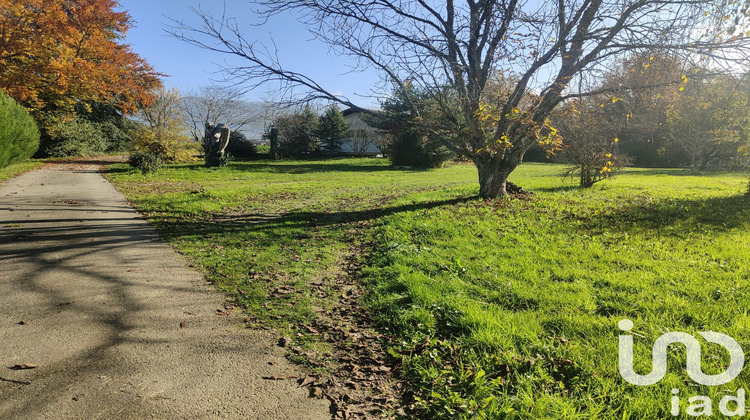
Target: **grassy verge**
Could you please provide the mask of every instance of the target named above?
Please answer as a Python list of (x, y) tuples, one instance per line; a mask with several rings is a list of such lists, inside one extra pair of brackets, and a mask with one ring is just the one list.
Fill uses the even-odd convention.
[[(312, 368), (333, 369), (326, 359), (333, 341), (349, 341), (360, 333), (332, 326), (348, 312), (342, 305), (364, 300), (394, 360), (416, 391), (410, 402), (418, 415), (427, 418), (660, 418), (669, 416), (671, 388), (680, 388), (683, 414), (688, 396), (711, 395), (716, 409), (721, 396), (749, 386), (750, 378), (744, 373), (724, 387), (697, 387), (684, 381), (684, 350), (674, 349), (667, 376), (660, 384), (640, 388), (625, 383), (617, 372), (617, 322), (625, 317), (635, 322), (637, 371), (648, 372), (651, 343), (667, 329), (694, 333), (711, 329), (731, 335), (746, 349), (750, 341), (746, 304), (750, 299), (750, 204), (743, 196), (747, 178), (731, 174), (698, 174), (676, 170), (629, 170), (616, 179), (582, 191), (560, 180), (558, 166), (524, 164), (511, 180), (536, 193), (530, 200), (483, 201), (476, 198), (476, 171), (469, 165), (426, 171), (393, 170), (377, 158), (295, 162), (240, 162), (211, 171), (196, 165), (172, 166), (147, 177), (121, 166), (111, 167), (109, 176), (179, 250), (193, 258), (212, 280), (250, 313), (253, 323), (276, 328), (294, 339), (298, 355), (320, 354)], [(704, 347), (704, 371), (715, 374), (728, 356), (716, 346)], [(346, 301), (361, 278), (366, 287), (365, 297)], [(321, 327), (320, 319), (328, 319), (329, 327)]]
[(33, 160), (28, 161), (10, 165), (4, 168), (0, 168), (0, 182), (1, 182), (37, 168), (44, 165), (45, 161)]
[[(641, 388), (624, 382), (618, 372), (618, 321), (625, 318), (635, 322), (636, 360), (639, 374), (650, 372), (651, 344), (665, 331), (719, 331), (734, 337), (744, 349), (750, 348), (750, 318), (746, 309), (750, 294), (750, 201), (742, 195), (745, 178), (739, 175), (696, 175), (683, 171), (630, 170), (618, 178), (589, 190), (550, 188), (544, 178), (524, 176), (517, 182), (538, 194), (529, 201), (484, 202), (472, 201), (430, 210), (393, 215), (379, 228), (377, 252), (368, 271), (373, 293), (371, 306), (381, 324), (401, 340), (391, 351), (403, 360), (404, 373), (418, 388), (416, 403), (426, 418), (670, 418), (671, 389), (681, 390), (681, 416), (685, 416), (688, 398), (697, 395), (711, 396), (716, 414), (720, 398), (750, 385), (750, 377), (746, 373), (723, 387), (702, 387), (685, 380), (685, 351), (673, 345), (667, 377), (657, 385)], [(729, 359), (719, 345), (704, 346), (703, 369), (708, 373), (720, 373)]]

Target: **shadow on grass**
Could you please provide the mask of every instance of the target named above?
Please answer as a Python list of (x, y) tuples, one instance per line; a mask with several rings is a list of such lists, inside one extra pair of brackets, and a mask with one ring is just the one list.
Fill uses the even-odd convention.
[(163, 234), (168, 237), (176, 238), (195, 235), (204, 236), (216, 234), (229, 234), (240, 231), (266, 234), (277, 240), (291, 231), (305, 230), (331, 226), (350, 225), (372, 221), (392, 214), (430, 209), (443, 206), (448, 206), (475, 200), (479, 197), (472, 195), (443, 200), (415, 203), (411, 204), (346, 211), (303, 211), (275, 214), (247, 214), (227, 216), (219, 216), (208, 219), (191, 219), (187, 217), (178, 216), (178, 220), (172, 220), (165, 223), (158, 223)]
[[(261, 172), (295, 174), (304, 174), (320, 172), (363, 172), (363, 173), (396, 171), (401, 172), (426, 172), (432, 170), (427, 168), (405, 167), (395, 167), (388, 165), (385, 160), (382, 164), (373, 164), (373, 159), (363, 159), (361, 163), (351, 159), (311, 158), (309, 159), (284, 161), (286, 160), (249, 160), (233, 162), (218, 170), (230, 172)], [(210, 170), (200, 163), (183, 166), (189, 170)]]
[(559, 185), (561, 186), (549, 187), (538, 187), (530, 188), (529, 191), (533, 193), (541, 192), (544, 193), (568, 192), (573, 191), (584, 191), (588, 189), (579, 185)]
[(660, 229), (670, 229), (674, 235), (691, 233), (707, 229), (715, 231), (723, 231), (741, 227), (750, 224), (750, 197), (743, 195), (702, 199), (677, 199), (663, 200), (646, 204), (619, 208), (602, 215), (586, 218), (585, 225), (592, 230), (615, 229), (631, 232)]
[(708, 178), (725, 176), (728, 174), (733, 174), (737, 172), (725, 171), (697, 170), (682, 168), (647, 168), (649, 169), (626, 170), (617, 174), (618, 177), (623, 176), (689, 176), (706, 177)]

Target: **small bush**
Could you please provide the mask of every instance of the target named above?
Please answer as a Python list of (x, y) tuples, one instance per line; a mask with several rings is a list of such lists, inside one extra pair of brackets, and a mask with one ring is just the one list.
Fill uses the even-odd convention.
[(387, 153), (391, 161), (393, 166), (408, 166), (424, 168), (435, 168), (440, 167), (447, 161), (452, 159), (454, 155), (446, 148), (440, 145), (435, 141), (417, 132), (410, 130), (404, 130), (393, 135), (392, 140), (387, 146)]
[(130, 166), (140, 170), (144, 174), (157, 171), (162, 165), (162, 160), (158, 154), (150, 152), (136, 152), (131, 154), (129, 158), (129, 162)]
[(151, 129), (145, 126), (139, 126), (132, 131), (131, 135), (137, 151), (145, 153), (152, 153), (157, 154), (164, 163), (189, 162), (194, 160), (194, 155), (198, 152), (200, 145), (193, 142), (189, 137), (177, 132), (166, 129)]
[(256, 146), (249, 140), (248, 140), (244, 134), (240, 132), (232, 131), (230, 134), (229, 142), (225, 150), (225, 152), (238, 159), (251, 159), (257, 156)]
[(30, 114), (10, 97), (0, 91), (0, 168), (26, 160), (36, 153), (39, 147), (40, 136), (40, 132), (34, 120)]

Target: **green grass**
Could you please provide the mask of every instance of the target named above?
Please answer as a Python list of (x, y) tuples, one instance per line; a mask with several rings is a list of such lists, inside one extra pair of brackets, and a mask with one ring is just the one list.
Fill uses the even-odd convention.
[(23, 162), (16, 163), (0, 169), (0, 182), (1, 182), (37, 168), (44, 165), (46, 163), (44, 161), (36, 160), (31, 160)]
[[(112, 169), (109, 176), (137, 207), (153, 221), (165, 237), (206, 271), (210, 280), (231, 294), (259, 320), (279, 326), (310, 320), (315, 308), (326, 303), (315, 296), (326, 294), (342, 271), (341, 265), (364, 236), (365, 225), (388, 212), (388, 203), (397, 198), (418, 191), (439, 188), (443, 185), (468, 186), (473, 180), (473, 168), (467, 167), (433, 171), (391, 170), (382, 159), (351, 159), (299, 162), (274, 162), (264, 161), (236, 162), (227, 167), (208, 170), (200, 165), (179, 165), (166, 167), (155, 174), (144, 176), (121, 165)], [(460, 174), (459, 179), (447, 181), (446, 176)], [(279, 299), (268, 299), (275, 294)]]
[[(547, 418), (552, 419), (669, 418), (671, 388), (680, 388), (684, 414), (688, 396), (713, 396), (715, 413), (722, 395), (750, 388), (750, 377), (745, 373), (722, 387), (698, 387), (685, 376), (685, 351), (673, 345), (668, 373), (661, 383), (644, 388), (627, 384), (617, 373), (619, 320), (627, 318), (635, 321), (637, 371), (648, 372), (652, 342), (665, 331), (718, 331), (734, 337), (744, 349), (750, 349), (750, 247), (750, 201), (743, 195), (748, 180), (741, 174), (631, 169), (586, 191), (560, 179), (561, 166), (525, 163), (510, 179), (535, 193), (531, 200), (481, 200), (476, 197), (476, 170), (465, 165), (426, 171), (392, 170), (380, 159), (343, 159), (331, 161), (233, 163), (230, 167), (210, 171), (196, 165), (173, 166), (149, 177), (121, 167), (109, 176), (182, 252), (193, 258), (222, 289), (233, 295), (255, 318), (280, 328), (305, 324), (331, 303), (325, 296), (351, 255), (358, 255), (368, 293), (364, 302), (380, 329), (394, 338), (389, 352), (401, 366), (401, 375), (412, 383), (416, 394), (410, 402), (422, 418)], [(705, 345), (702, 370), (717, 374), (728, 357), (717, 346)]]

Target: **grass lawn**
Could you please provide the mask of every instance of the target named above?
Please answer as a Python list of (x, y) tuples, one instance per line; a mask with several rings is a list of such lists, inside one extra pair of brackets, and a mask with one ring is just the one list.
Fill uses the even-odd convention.
[[(750, 387), (750, 377), (746, 372), (724, 386), (696, 386), (685, 374), (685, 350), (677, 344), (670, 347), (669, 371), (660, 383), (643, 388), (626, 383), (618, 374), (618, 321), (625, 318), (634, 321), (636, 371), (648, 373), (653, 341), (666, 331), (698, 332), (712, 330), (732, 336), (747, 351), (750, 345), (750, 201), (743, 196), (748, 178), (739, 174), (633, 169), (584, 191), (559, 178), (561, 166), (525, 163), (510, 178), (534, 194), (530, 199), (484, 201), (477, 198), (476, 170), (467, 164), (426, 171), (394, 170), (377, 158), (293, 162), (236, 162), (225, 168), (207, 170), (197, 165), (173, 165), (147, 177), (120, 165), (113, 168), (108, 176), (180, 251), (188, 255), (257, 322), (279, 328), (309, 350), (326, 353), (326, 343), (303, 330), (335, 304), (337, 280), (354, 272), (366, 291), (361, 300), (388, 344), (388, 351), (412, 386), (409, 405), (422, 418), (546, 418), (553, 419), (670, 418), (671, 389), (680, 389), (680, 415), (686, 417), (689, 396), (710, 396), (716, 415), (721, 397)], [(703, 343), (703, 372), (720, 373), (730, 358), (720, 347)]]
[(4, 168), (0, 168), (0, 182), (1, 182), (19, 175), (25, 172), (30, 171), (46, 164), (46, 162), (38, 160), (29, 160), (29, 161), (13, 164), (8, 166)]

